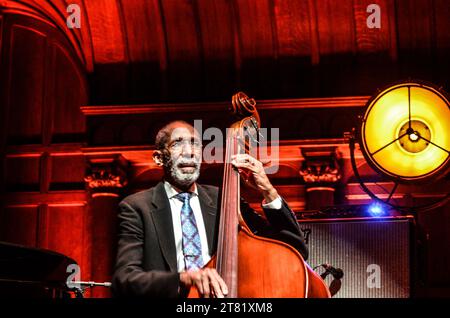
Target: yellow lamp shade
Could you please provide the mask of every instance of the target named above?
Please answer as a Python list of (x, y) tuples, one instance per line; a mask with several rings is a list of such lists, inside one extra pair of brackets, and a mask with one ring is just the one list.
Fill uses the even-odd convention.
[(384, 90), (372, 98), (368, 103), (361, 127), (360, 142), (362, 152), (371, 166), (386, 176), (394, 178), (399, 181), (418, 181), (428, 179), (433, 176), (437, 176), (447, 168), (450, 156), (450, 104), (444, 93), (430, 85), (413, 82), (407, 82), (394, 85)]

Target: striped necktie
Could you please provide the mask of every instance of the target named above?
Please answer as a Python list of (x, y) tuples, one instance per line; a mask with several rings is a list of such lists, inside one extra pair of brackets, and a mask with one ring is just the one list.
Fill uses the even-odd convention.
[(181, 211), (182, 242), (183, 251), (185, 263), (186, 270), (195, 270), (203, 267), (203, 263), (202, 250), (200, 238), (194, 214), (189, 202), (191, 197), (191, 193), (184, 192), (174, 196), (179, 200), (183, 202), (183, 205)]

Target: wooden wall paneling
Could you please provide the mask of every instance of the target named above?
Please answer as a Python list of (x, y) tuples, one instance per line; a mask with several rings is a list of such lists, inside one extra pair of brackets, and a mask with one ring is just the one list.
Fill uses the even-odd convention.
[(316, 41), (317, 29), (315, 21), (311, 15), (311, 11), (314, 10), (314, 5), (307, 1), (291, 1), (281, 0), (279, 1), (274, 1), (274, 17), (276, 28), (278, 68), (278, 75), (280, 83), (280, 95), (289, 97), (289, 92), (295, 91), (305, 96), (310, 96), (314, 93), (317, 78), (314, 70), (310, 69), (311, 64), (317, 64), (319, 56), (318, 51), (318, 42)]
[(42, 162), (40, 154), (24, 154), (26, 155), (10, 156), (6, 156), (5, 165), (5, 182), (7, 191), (40, 191), (41, 177), (41, 166)]
[[(5, 189), (5, 160), (6, 148), (7, 126), (6, 128), (7, 116), (6, 107), (8, 98), (6, 93), (8, 85), (7, 84), (7, 72), (3, 71), (4, 72), (0, 72), (0, 82), (4, 84), (0, 86), (0, 105), (3, 105), (0, 108), (0, 168), (0, 193), (3, 193)], [(9, 66), (6, 60), (7, 52), (5, 52), (5, 46), (3, 41), (4, 27), (4, 17), (0, 11), (0, 70), (4, 70)]]
[[(450, 61), (448, 57), (450, 56), (450, 32), (448, 32), (448, 27), (450, 12), (450, 2), (443, 0), (434, 0), (435, 8), (434, 12), (435, 16), (434, 24), (436, 40), (435, 45), (435, 64), (441, 72), (436, 71), (433, 73), (433, 77), (438, 85), (443, 85), (447, 82), (448, 76), (450, 73)], [(450, 91), (450, 87), (448, 86), (443, 88), (447, 91)]]
[(399, 35), (399, 48), (402, 50), (417, 49), (430, 52), (432, 38), (431, 36), (432, 28), (433, 12), (432, 1), (422, 0), (413, 0), (409, 1), (397, 1), (398, 37)]
[(355, 33), (353, 17), (353, 1), (343, 1), (324, 0), (316, 2), (316, 12), (318, 21), (319, 43), (321, 59), (327, 56), (352, 53), (356, 51)]
[[(305, 187), (302, 185), (277, 185), (276, 187), (279, 194), (286, 200), (293, 211), (300, 211), (305, 209)], [(247, 189), (243, 189), (242, 197), (248, 202), (253, 209), (259, 212), (262, 212), (261, 204), (262, 200), (261, 196), (257, 193), (253, 191)]]
[(95, 145), (99, 146), (108, 145), (112, 145), (117, 144), (117, 134), (114, 126), (118, 126), (116, 125), (100, 123), (95, 123), (97, 124), (92, 125), (90, 131), (88, 132), (89, 136), (88, 139), (90, 145)]
[[(8, 111), (4, 120), (5, 130), (9, 145), (1, 147), (5, 154), (5, 160), (2, 164), (2, 181), (5, 185), (1, 195), (0, 227), (2, 239), (17, 243), (51, 249), (74, 257), (82, 264), (90, 261), (90, 257), (84, 255), (85, 246), (90, 246), (89, 238), (86, 233), (86, 197), (84, 189), (84, 158), (79, 151), (80, 145), (56, 145), (49, 142), (83, 141), (85, 129), (84, 117), (80, 111), (80, 105), (87, 102), (87, 88), (82, 64), (67, 39), (48, 23), (16, 14), (8, 14), (1, 33), (8, 38), (7, 47), (2, 42), (1, 69), (2, 77), (8, 85), (2, 86), (2, 112)], [(49, 193), (50, 184), (55, 189), (57, 193)], [(83, 191), (62, 191), (60, 190), (81, 189)], [(65, 213), (59, 213), (61, 206)], [(52, 134), (57, 137), (52, 140)], [(77, 134), (78, 138), (71, 138)], [(56, 159), (52, 160), (52, 153)]]
[(261, 1), (247, 0), (237, 1), (239, 17), (239, 28), (241, 37), (242, 55), (243, 59), (262, 58), (273, 56), (275, 52), (274, 34), (271, 26), (272, 20), (270, 1), (266, 0)]
[[(53, 79), (56, 72), (56, 68), (55, 51), (52, 42), (53, 42), (50, 35), (47, 41), (47, 47), (46, 62), (44, 76), (42, 80), (45, 84), (44, 92), (43, 96), (42, 113), (42, 129), (41, 133), (42, 137), (42, 145), (46, 146), (50, 145), (52, 139), (53, 121), (53, 114), (56, 108), (54, 94), (55, 96), (56, 90), (55, 82)], [(64, 87), (64, 91), (69, 88)]]
[(380, 88), (396, 80), (398, 75), (395, 63), (397, 56), (397, 49), (395, 17), (395, 6), (393, 0), (378, 1), (376, 4), (380, 7), (381, 28), (369, 28), (367, 24), (367, 18), (372, 14), (367, 12), (367, 8), (374, 2), (369, 0), (359, 0), (354, 2), (354, 13), (356, 44), (357, 53), (354, 79), (348, 78), (352, 81), (352, 85), (356, 91), (365, 91), (369, 94), (372, 94), (376, 88)]
[(85, 205), (87, 200), (87, 195), (85, 190), (72, 190), (70, 191), (52, 191), (47, 193), (33, 192), (28, 192), (24, 194), (23, 192), (11, 192), (6, 194), (1, 195), (1, 202), (8, 206), (33, 205), (47, 204), (48, 203), (61, 204), (65, 203), (70, 204), (78, 204), (81, 202)]
[(167, 67), (167, 53), (166, 42), (160, 7), (158, 0), (144, 1), (125, 1), (121, 0), (121, 9), (123, 13), (125, 37), (128, 48), (128, 53), (131, 64), (130, 69), (130, 80), (137, 85), (130, 86), (131, 97), (135, 97), (129, 102), (136, 103), (141, 103), (153, 97), (165, 98), (166, 91), (165, 75)]
[[(10, 40), (3, 49), (3, 57), (7, 72), (2, 72), (6, 84), (1, 97), (6, 101), (2, 109), (6, 114), (7, 120), (5, 130), (5, 135), (9, 136), (9, 144), (40, 144), (49, 145), (52, 138), (53, 128), (55, 128), (56, 141), (73, 141), (83, 139), (85, 128), (84, 119), (78, 107), (87, 102), (87, 84), (84, 78), (85, 74), (81, 70), (82, 66), (66, 38), (48, 25), (30, 18), (17, 15), (7, 15), (8, 25), (4, 32)], [(55, 99), (59, 99), (60, 106), (55, 107)]]
[(235, 50), (239, 50), (236, 46), (234, 39), (235, 34), (236, 22), (233, 10), (232, 2), (227, 0), (220, 0), (216, 1), (196, 1), (196, 10), (198, 17), (199, 28), (201, 31), (201, 40), (203, 53), (205, 84), (205, 90), (204, 95), (205, 99), (212, 99), (216, 96), (224, 96), (232, 94), (236, 86), (237, 74), (239, 67), (236, 67), (236, 63), (241, 63), (236, 61)]
[(95, 93), (91, 98), (94, 103), (100, 101), (103, 103), (116, 103), (125, 100), (129, 93), (129, 83), (126, 79), (129, 77), (127, 65), (129, 61), (125, 38), (123, 23), (124, 23), (118, 0), (100, 0), (96, 1), (85, 1), (85, 5), (87, 10), (93, 47), (95, 67), (95, 72), (90, 74), (90, 88)]
[[(359, 94), (372, 94), (374, 90), (394, 80), (415, 77), (450, 85), (447, 78), (448, 32), (448, 0), (380, 0), (382, 29), (368, 29), (365, 24), (368, 15), (366, 9), (371, 0), (340, 1), (336, 0), (258, 0), (180, 1), (140, 0), (128, 1), (120, 0), (76, 1), (81, 7), (83, 28), (68, 30), (65, 26), (66, 7), (70, 0), (24, 0), (20, 3), (39, 9), (41, 20), (46, 15), (62, 30), (90, 72), (92, 102), (96, 104), (131, 103), (143, 103), (176, 100), (222, 100), (239, 89), (267, 98), (290, 98), (310, 96), (339, 96)], [(95, 70), (92, 64), (92, 52), (95, 53)]]
[(310, 58), (312, 49), (311, 40), (311, 25), (309, 11), (309, 3), (306, 1), (300, 1), (296, 2), (283, 0), (274, 1), (274, 15), (277, 33), (276, 35), (278, 44), (277, 47), (278, 51), (277, 53), (279, 58), (284, 57), (306, 57)]
[(152, 141), (150, 136), (147, 136), (145, 127), (139, 123), (134, 122), (130, 122), (124, 124), (121, 128), (119, 134), (119, 144), (126, 145), (136, 145), (140, 144), (151, 143)]
[(48, 203), (47, 220), (44, 228), (42, 228), (41, 235), (48, 236), (44, 245), (40, 247), (49, 249), (66, 255), (72, 258), (81, 266), (81, 277), (90, 277), (90, 268), (86, 265), (91, 252), (88, 248), (85, 236), (90, 229), (87, 228), (87, 207), (85, 203), (81, 202), (76, 203)]
[(319, 28), (319, 24), (317, 11), (317, 7), (314, 0), (308, 0), (309, 14), (310, 29), (311, 39), (311, 62), (312, 66), (317, 66), (320, 62), (320, 47)]
[[(89, 216), (91, 228), (90, 228), (92, 240), (91, 263), (91, 271), (92, 279), (99, 282), (110, 281), (113, 275), (114, 267), (117, 251), (117, 230), (118, 226), (117, 213), (117, 208), (120, 201), (120, 196), (107, 192), (93, 193), (89, 205), (90, 211)], [(109, 289), (99, 288), (92, 291), (93, 297), (112, 297)]]
[[(138, 105), (92, 106), (83, 106), (82, 111), (87, 117), (87, 121), (89, 136), (89, 145), (94, 146), (138, 144), (144, 145), (153, 143), (155, 135), (160, 127), (175, 118), (190, 121), (192, 124), (194, 119), (202, 119), (203, 130), (213, 126), (223, 130), (233, 121), (227, 109), (231, 102), (211, 102), (209, 103), (169, 103)], [(315, 138), (342, 138), (344, 132), (352, 129), (357, 122), (357, 117), (367, 101), (368, 96), (352, 96), (354, 97), (320, 98), (273, 100), (256, 100), (263, 127), (270, 128), (280, 128), (280, 140), (292, 140), (304, 138), (306, 133)], [(316, 118), (320, 123), (320, 127), (313, 126), (313, 131), (308, 133), (308, 127), (303, 127), (302, 118), (306, 115), (310, 115)], [(331, 125), (330, 118), (338, 114), (345, 114), (349, 119), (344, 122)], [(133, 137), (131, 131), (135, 131)]]
[(450, 2), (443, 0), (433, 0), (434, 8), (434, 19), (433, 23), (436, 40), (436, 49), (443, 49), (450, 50), (450, 34), (448, 31), (448, 18), (450, 14)]
[(86, 125), (85, 118), (80, 110), (80, 105), (84, 104), (88, 100), (87, 91), (87, 86), (84, 74), (80, 72), (80, 67), (66, 49), (54, 42), (52, 46), (54, 57), (54, 68), (50, 74), (52, 74), (51, 81), (52, 89), (48, 89), (51, 93), (51, 101), (54, 110), (50, 113), (51, 124), (46, 127), (50, 132), (52, 143), (59, 142), (82, 142), (85, 138)]
[[(425, 188), (422, 184), (399, 184), (394, 194), (403, 196), (408, 195), (418, 198), (422, 197), (429, 199), (436, 196), (441, 197), (447, 193), (447, 190), (450, 186), (450, 180), (444, 180), (429, 183)], [(380, 178), (378, 174), (366, 165), (362, 165), (363, 160), (357, 160), (360, 164), (359, 170), (362, 174), (362, 179), (367, 182), (369, 188), (376, 192), (387, 196), (394, 186), (394, 182), (390, 180)], [(347, 186), (347, 194), (363, 194), (365, 193), (354, 178), (345, 178), (344, 181)], [(352, 175), (353, 171), (350, 166), (349, 171)]]
[(266, 98), (265, 94), (269, 92), (274, 93), (279, 92), (279, 83), (276, 71), (276, 63), (277, 45), (275, 24), (273, 13), (274, 8), (272, 1), (266, 0), (257, 1), (251, 0), (244, 0), (240, 1), (236, 1), (236, 6), (241, 57), (242, 61), (241, 78), (242, 83), (240, 88), (252, 95), (252, 91), (259, 91), (258, 98)]
[[(52, 5), (51, 7), (55, 10), (57, 10), (57, 13), (54, 13), (61, 16), (61, 18), (65, 17), (67, 14), (68, 13), (64, 14), (68, 5), (68, 3), (72, 3), (77, 4), (80, 6), (82, 6), (82, 0), (76, 0), (72, 2), (72, 0), (68, 1), (64, 0), (52, 0)], [(40, 0), (34, 0), (33, 1), (37, 2)]]
[[(3, 37), (3, 22), (4, 18), (2, 14), (0, 12), (0, 53), (4, 52), (2, 51), (3, 43), (2, 41)], [(1, 55), (0, 55), (1, 58), (3, 56)]]
[(8, 120), (7, 124), (8, 134), (8, 144), (41, 143), (42, 119), (42, 115), (45, 87), (45, 83), (43, 80), (45, 74), (47, 53), (47, 36), (29, 27), (17, 24), (13, 22), (9, 25), (10, 29), (10, 36), (9, 40), (11, 44), (8, 59), (9, 63), (8, 76), (9, 89), (6, 93), (9, 97), (9, 102), (6, 106), (8, 114)]
[[(277, 116), (275, 112), (271, 111), (261, 111), (261, 119), (264, 124), (264, 127), (271, 128), (279, 128), (279, 135), (281, 140), (303, 139), (319, 137), (323, 137), (324, 122), (328, 116), (328, 114), (317, 117), (318, 113), (307, 109), (287, 110)], [(286, 118), (290, 118), (287, 124), (286, 122)]]
[(2, 205), (2, 211), (0, 211), (0, 241), (4, 241), (17, 244), (33, 247), (37, 247), (37, 237), (38, 231), (37, 227), (39, 214), (38, 210), (40, 206), (36, 205)]
[(274, 184), (281, 184), (285, 183), (288, 184), (291, 182), (297, 182), (297, 184), (303, 183), (302, 182), (299, 176), (299, 173), (301, 165), (301, 160), (300, 149), (294, 157), (289, 160), (284, 159), (286, 155), (286, 152), (280, 152), (279, 157), (280, 155), (280, 160), (278, 163), (278, 170), (276, 173), (269, 175), (270, 178)]
[(299, 120), (294, 123), (293, 128), (297, 131), (297, 135), (302, 139), (311, 139), (315, 136), (319, 136), (323, 138), (324, 130), (323, 124), (318, 117), (313, 114), (309, 112), (305, 112)]
[(321, 83), (318, 94), (328, 96), (341, 96), (354, 95), (353, 86), (350, 81), (354, 80), (356, 44), (355, 31), (355, 23), (353, 17), (353, 1), (342, 1), (324, 0), (315, 2), (318, 25), (318, 31), (320, 59), (320, 79)]
[(418, 79), (433, 81), (433, 72), (434, 58), (433, 54), (435, 38), (435, 18), (433, 5), (434, 1), (424, 0), (414, 0), (410, 1), (397, 1), (398, 44), (399, 48), (400, 75), (404, 78), (420, 78)]
[[(310, 123), (305, 122), (306, 126), (303, 124), (305, 120), (303, 118), (303, 122), (296, 122), (297, 126), (296, 131), (289, 133), (289, 129), (286, 135), (282, 135), (282, 139), (296, 139), (288, 137), (291, 133), (294, 136), (299, 136), (299, 132), (303, 136), (308, 135), (308, 138), (343, 138), (345, 132), (350, 132), (354, 128), (358, 126), (359, 121), (358, 117), (364, 109), (360, 106), (364, 106), (365, 102), (361, 99), (361, 105), (355, 107), (351, 105), (347, 107), (334, 107), (330, 105), (326, 110), (318, 108), (304, 109), (300, 111), (291, 110), (295, 114), (297, 112), (303, 116), (312, 116), (314, 120), (319, 122), (319, 127), (315, 127)], [(282, 131), (286, 129), (284, 126)]]
[(201, 96), (204, 92), (203, 88), (204, 86), (204, 69), (202, 63), (202, 52), (201, 31), (199, 25), (196, 7), (192, 1), (180, 0), (168, 0), (161, 2), (161, 9), (163, 13), (164, 19), (168, 53), (168, 96), (169, 100), (190, 100), (190, 96)]
[(58, 0), (60, 4), (58, 7), (59, 11), (62, 16), (63, 24), (67, 26), (67, 17), (69, 14), (67, 11), (68, 6), (72, 4), (77, 4), (80, 8), (80, 17), (81, 27), (69, 29), (63, 26), (63, 30), (68, 38), (78, 57), (77, 60), (83, 63), (84, 67), (87, 71), (92, 72), (94, 67), (93, 45), (91, 38), (90, 24), (85, 4), (86, 0)]
[[(367, 194), (363, 191), (358, 183), (350, 182), (344, 185), (342, 203), (350, 205), (358, 205), (369, 204), (373, 203), (373, 199)], [(371, 176), (365, 176), (364, 178), (366, 186), (378, 196), (382, 199), (386, 200), (389, 196), (389, 192), (394, 186), (393, 182), (384, 182), (381, 180), (376, 180), (376, 182), (371, 182), (367, 181)], [(404, 199), (404, 194), (398, 188), (391, 198), (393, 204), (401, 205), (406, 203)]]
[(340, 112), (336, 112), (331, 115), (329, 120), (326, 124), (325, 130), (326, 132), (326, 137), (343, 137), (345, 132), (350, 132), (352, 127), (357, 128), (357, 122), (355, 122), (355, 116), (349, 112), (344, 110)]
[(40, 192), (43, 193), (48, 193), (50, 184), (51, 170), (50, 156), (49, 152), (45, 151), (44, 151), (41, 156), (40, 161)]
[[(161, 127), (172, 120), (170, 116), (165, 115), (161, 114), (154, 114), (151, 119), (145, 116), (133, 116), (133, 122), (135, 125), (134, 129), (139, 130), (139, 134), (134, 137), (139, 136), (140, 140), (138, 144), (143, 145), (148, 145), (153, 143), (157, 132)], [(122, 144), (128, 144), (128, 140), (122, 139)], [(178, 116), (173, 116), (176, 117), (178, 120)], [(153, 123), (152, 120), (156, 120)], [(126, 126), (123, 128), (127, 128)], [(125, 135), (122, 136), (125, 137)]]
[(99, 0), (95, 1), (84, 1), (88, 12), (89, 23), (94, 50), (95, 62), (99, 64), (114, 63), (122, 63), (127, 60), (127, 56), (121, 19), (117, 0)]
[(48, 244), (49, 237), (51, 237), (53, 233), (49, 233), (48, 228), (48, 222), (49, 210), (47, 202), (42, 203), (42, 201), (39, 205), (38, 211), (38, 215), (35, 226), (36, 226), (36, 247), (43, 248), (47, 248)]
[(378, 1), (376, 4), (380, 7), (381, 27), (379, 28), (369, 28), (367, 24), (367, 19), (370, 14), (367, 11), (368, 6), (373, 3), (373, 1), (367, 0), (354, 0), (354, 13), (356, 36), (356, 41), (357, 51), (360, 53), (380, 53), (389, 52), (391, 44), (390, 41), (390, 33), (389, 14), (393, 8), (389, 6), (393, 4), (390, 0)]
[[(90, 40), (90, 32), (89, 23), (85, 6), (84, 5), (84, 0), (54, 0), (50, 1), (30, 0), (21, 0), (19, 5), (16, 0), (12, 5), (17, 5), (20, 9), (21, 5), (26, 5), (27, 13), (44, 20), (58, 28), (70, 42), (75, 53), (88, 70), (92, 71), (93, 67), (93, 59), (92, 44)], [(81, 20), (81, 28), (67, 28), (66, 19), (69, 14), (66, 8), (71, 4), (77, 4), (80, 6)], [(23, 13), (23, 11), (19, 9), (20, 12)], [(9, 5), (11, 6), (12, 1)]]
[(84, 179), (86, 170), (86, 159), (81, 153), (67, 154), (52, 154), (50, 158), (51, 166), (51, 170), (50, 184), (49, 191), (74, 190), (85, 190), (85, 183)]

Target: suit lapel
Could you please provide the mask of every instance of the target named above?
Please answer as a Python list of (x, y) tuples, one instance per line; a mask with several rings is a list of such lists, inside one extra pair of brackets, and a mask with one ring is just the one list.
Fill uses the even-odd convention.
[(151, 203), (154, 208), (152, 215), (153, 222), (154, 222), (160, 246), (165, 259), (169, 266), (171, 271), (177, 272), (177, 262), (176, 249), (171, 209), (169, 200), (165, 191), (163, 182), (159, 182), (154, 189)]
[(216, 223), (217, 203), (207, 192), (202, 186), (197, 184), (199, 199), (204, 223), (207, 236), (208, 246), (209, 252), (212, 256), (215, 240), (215, 236), (214, 238)]

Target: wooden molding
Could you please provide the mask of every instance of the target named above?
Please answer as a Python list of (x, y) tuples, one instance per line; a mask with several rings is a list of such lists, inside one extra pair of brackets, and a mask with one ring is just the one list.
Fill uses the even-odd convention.
[[(81, 110), (85, 116), (111, 115), (133, 114), (156, 113), (197, 112), (202, 112), (206, 110), (209, 112), (214, 111), (226, 111), (231, 104), (231, 102), (192, 103), (170, 103), (152, 104), (130, 105), (102, 105), (98, 106), (90, 105), (82, 106)], [(350, 96), (348, 97), (314, 98), (291, 99), (269, 100), (258, 100), (257, 103), (258, 110), (304, 109), (335, 108), (364, 107), (370, 96)]]

